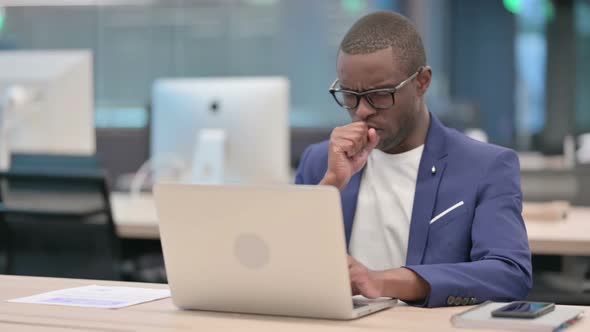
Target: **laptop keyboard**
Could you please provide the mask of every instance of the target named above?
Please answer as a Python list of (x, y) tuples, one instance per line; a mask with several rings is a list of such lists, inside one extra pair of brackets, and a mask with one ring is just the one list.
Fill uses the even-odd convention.
[(364, 303), (353, 301), (353, 309), (355, 309), (367, 306), (369, 304), (365, 303)]

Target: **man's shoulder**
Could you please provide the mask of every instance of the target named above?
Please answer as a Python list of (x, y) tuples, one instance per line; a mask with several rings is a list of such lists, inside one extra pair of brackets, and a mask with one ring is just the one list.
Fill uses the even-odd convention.
[(329, 140), (325, 140), (320, 142), (312, 144), (306, 149), (306, 153), (309, 154), (309, 157), (315, 159), (322, 157), (327, 157), (329, 152)]
[(296, 176), (296, 183), (305, 184), (316, 184), (320, 182), (327, 169), (329, 150), (329, 141), (328, 140), (313, 144), (306, 148), (302, 156)]
[(323, 169), (327, 167), (328, 160), (329, 154), (329, 140), (325, 140), (311, 145), (304, 151), (301, 162), (305, 167), (310, 168), (316, 168)]

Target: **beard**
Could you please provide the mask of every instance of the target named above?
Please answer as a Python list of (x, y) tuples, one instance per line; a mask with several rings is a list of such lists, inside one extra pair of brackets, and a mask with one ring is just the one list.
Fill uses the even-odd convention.
[(384, 152), (390, 151), (396, 148), (406, 140), (414, 130), (416, 126), (415, 119), (411, 118), (405, 118), (402, 124), (396, 132), (388, 131), (385, 137), (380, 137), (381, 140), (376, 148)]

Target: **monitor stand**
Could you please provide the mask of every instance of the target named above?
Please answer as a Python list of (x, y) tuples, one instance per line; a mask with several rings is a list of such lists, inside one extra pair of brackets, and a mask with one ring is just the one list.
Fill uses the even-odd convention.
[(221, 129), (201, 129), (197, 135), (190, 176), (190, 182), (197, 184), (220, 184), (224, 183), (224, 177), (226, 150), (226, 146), (227, 136), (225, 130)]
[(4, 90), (0, 90), (0, 171), (6, 171), (10, 168), (11, 150), (11, 140), (12, 132), (19, 124), (19, 119), (15, 118), (15, 114), (20, 114), (21, 117), (26, 116), (30, 116), (37, 111), (26, 111), (21, 108), (28, 106), (41, 98), (38, 92), (19, 85), (12, 85)]

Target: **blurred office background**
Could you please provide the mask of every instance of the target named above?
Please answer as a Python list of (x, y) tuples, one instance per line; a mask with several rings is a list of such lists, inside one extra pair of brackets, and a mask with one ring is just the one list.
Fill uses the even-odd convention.
[(143, 128), (149, 125), (149, 106), (151, 86), (155, 79), (165, 77), (250, 76), (285, 75), (291, 82), (291, 105), (290, 122), (293, 127), (331, 127), (347, 122), (347, 115), (336, 106), (326, 90), (335, 76), (335, 57), (339, 41), (354, 21), (364, 14), (377, 10), (394, 10), (411, 17), (422, 33), (435, 78), (429, 93), (429, 108), (460, 129), (477, 126), (486, 132), (490, 142), (522, 150), (532, 150), (552, 154), (562, 153), (564, 137), (590, 131), (590, 96), (586, 93), (590, 78), (590, 3), (586, 0), (512, 0), (474, 1), (452, 0), (433, 1), (373, 0), (329, 0), (325, 1), (251, 0), (195, 1), (183, 0), (65, 0), (57, 1), (5, 0), (0, 13), (0, 48), (5, 49), (90, 49), (94, 56), (96, 128)]
[[(335, 77), (335, 61), (339, 42), (347, 30), (359, 17), (376, 10), (392, 10), (402, 13), (414, 21), (422, 34), (434, 79), (428, 94), (428, 107), (449, 125), (463, 131), (485, 133), (489, 142), (517, 149), (522, 155), (524, 200), (537, 201), (564, 200), (577, 205), (590, 205), (588, 172), (583, 164), (589, 160), (590, 140), (579, 137), (590, 132), (590, 0), (195, 0), (1, 0), (0, 5), (0, 50), (89, 49), (93, 54), (94, 96), (97, 155), (107, 172), (109, 190), (129, 190), (129, 177), (150, 157), (151, 99), (152, 85), (157, 78), (168, 77), (283, 76), (290, 80), (290, 99), (291, 165), (295, 167), (304, 148), (309, 144), (328, 137), (332, 127), (347, 123), (347, 114), (334, 103), (327, 90)], [(122, 243), (126, 258), (145, 258), (144, 251), (157, 254), (159, 243), (139, 241)], [(560, 268), (561, 255), (535, 257), (539, 270)], [(588, 301), (584, 294), (577, 294), (574, 301)]]

